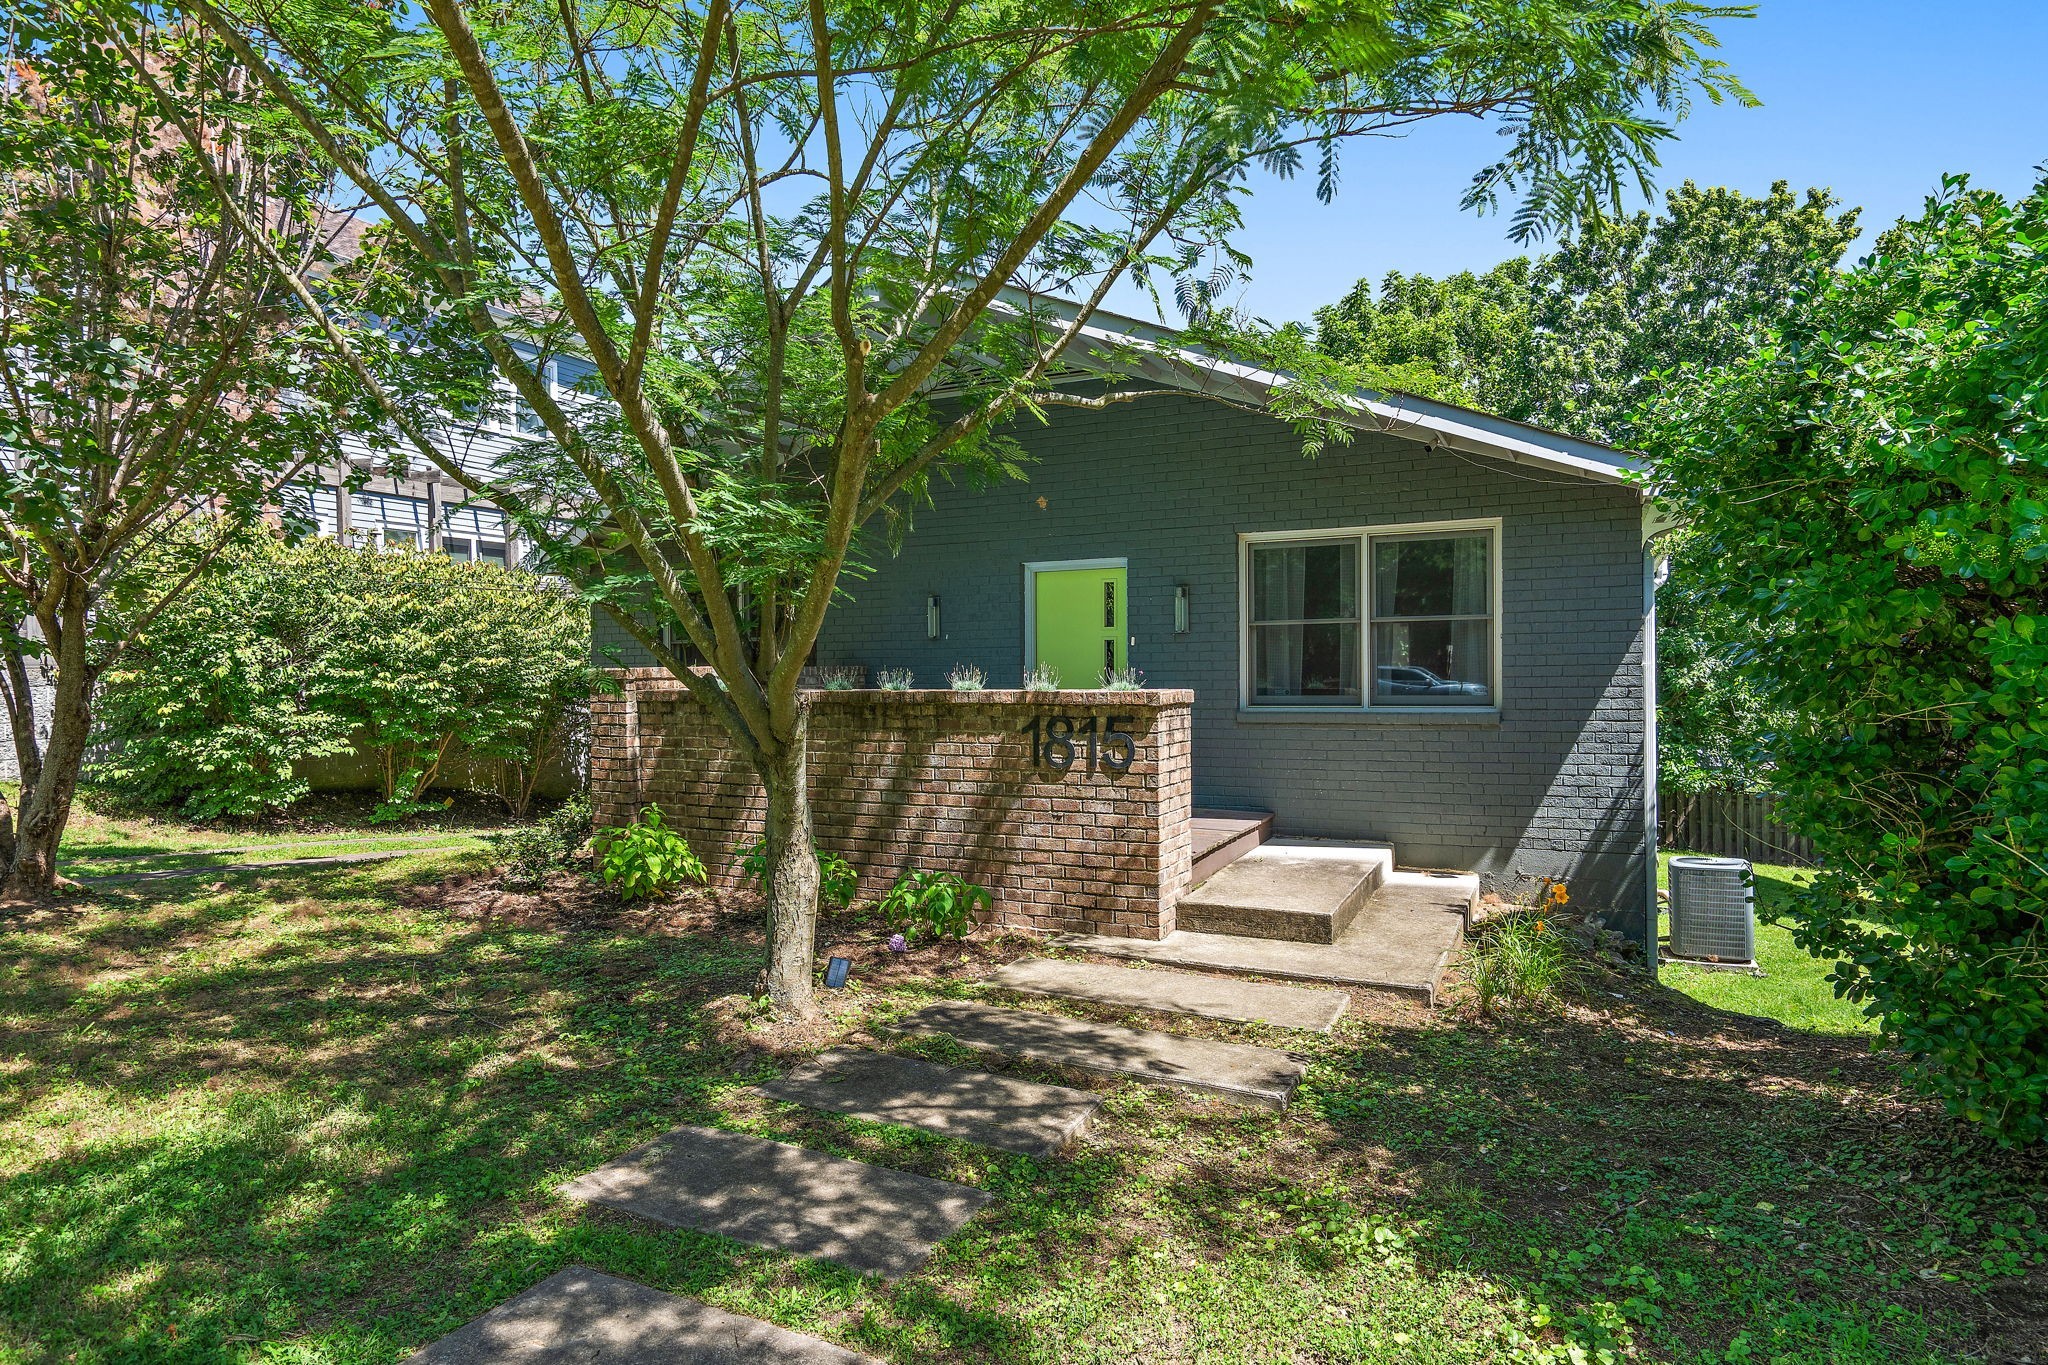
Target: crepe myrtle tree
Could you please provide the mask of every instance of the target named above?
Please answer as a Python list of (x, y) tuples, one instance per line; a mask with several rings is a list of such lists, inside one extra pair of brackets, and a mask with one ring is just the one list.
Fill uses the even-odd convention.
[[(1526, 237), (1568, 223), (1642, 181), (1693, 97), (1749, 99), (1712, 51), (1714, 24), (1746, 8), (1629, 0), (1477, 0), (1434, 2), (1135, 0), (1127, 5), (680, 0), (424, 0), (422, 9), (331, 0), (183, 0), (376, 204), (378, 225), (359, 269), (380, 316), (404, 320), (405, 346), (355, 350), (362, 374), (419, 457), (505, 506), (548, 556), (719, 719), (767, 789), (768, 993), (785, 1014), (809, 1013), (818, 882), (806, 774), (807, 707), (798, 678), (834, 600), (877, 542), (902, 532), (939, 479), (1017, 475), (1004, 422), (1058, 405), (1100, 406), (1153, 393), (1141, 381), (1061, 388), (1055, 364), (1120, 280), (1167, 288), (1220, 333), (1223, 294), (1249, 263), (1230, 243), (1250, 174), (1312, 172), (1320, 199), (1335, 194), (1344, 141), (1452, 114), (1499, 119), (1503, 152), (1472, 181), (1471, 204), (1515, 198), (1515, 229)], [(435, 410), (487, 402), (499, 382), (533, 411), (540, 433), (490, 480), (458, 470), (434, 446)], [(546, 383), (548, 360), (568, 352), (593, 369), (579, 394)], [(1109, 362), (1146, 365), (1139, 343)], [(1313, 426), (1315, 401), (1300, 399), (1293, 415)]]
[[(236, 76), (222, 46), (195, 27), (160, 27), (138, 12), (34, 1), (12, 9), (0, 39), (0, 670), (0, 687), (21, 771), (18, 811), (0, 799), (0, 895), (19, 900), (55, 885), (58, 853), (91, 731), (95, 686), (129, 641), (184, 590), (236, 528), (257, 518), (295, 467), (336, 451), (327, 343), (252, 240), (292, 261), (303, 276), (321, 256), (325, 170), (296, 125), (263, 125), (260, 89)], [(189, 142), (156, 111), (158, 90), (181, 101), (197, 141)], [(32, 673), (49, 669), (48, 736), (38, 730)]]

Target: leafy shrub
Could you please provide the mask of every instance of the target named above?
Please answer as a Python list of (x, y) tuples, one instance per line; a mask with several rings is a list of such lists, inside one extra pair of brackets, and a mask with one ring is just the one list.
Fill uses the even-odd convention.
[(824, 690), (831, 691), (857, 690), (862, 680), (862, 670), (854, 667), (831, 667), (823, 670), (822, 683)]
[(1060, 688), (1060, 672), (1056, 665), (1040, 662), (1032, 666), (1027, 672), (1023, 680), (1023, 691), (1054, 691)]
[(638, 821), (598, 836), (599, 866), (603, 880), (625, 900), (649, 899), (668, 894), (686, 881), (705, 882), (707, 871), (684, 837), (665, 825), (659, 808), (649, 804)]
[(978, 666), (967, 664), (957, 664), (948, 672), (948, 683), (952, 690), (972, 692), (985, 690), (987, 679), (985, 671)]
[(914, 688), (915, 680), (913, 671), (906, 668), (888, 668), (880, 670), (877, 676), (877, 685), (882, 690), (906, 691)]
[(972, 929), (976, 911), (992, 907), (992, 893), (952, 872), (914, 871), (900, 878), (878, 904), (885, 922), (912, 943), (921, 934), (961, 939)]
[(588, 613), (571, 592), (535, 576), (429, 554), (353, 550), (324, 539), (290, 547), (259, 533), (230, 549), (134, 639), (103, 680), (95, 739), (106, 751), (91, 775), (137, 800), (180, 807), (188, 817), (245, 816), (290, 805), (308, 792), (296, 764), (358, 750), (376, 759), (385, 817), (442, 805), (426, 796), (456, 757), (499, 776), (498, 793), (515, 814), (524, 814), (540, 771), (579, 732), (595, 675), (588, 662)]
[[(844, 909), (851, 905), (858, 888), (858, 873), (846, 860), (835, 854), (821, 852), (816, 855), (820, 873), (820, 900), (835, 909)], [(752, 883), (764, 896), (767, 892), (769, 871), (765, 839), (735, 850), (740, 859), (742, 881)]]
[(2014, 1144), (2048, 1139), (2048, 950), (2042, 946), (2043, 869), (2048, 859), (2048, 485), (2048, 178), (2017, 204), (1951, 179), (1921, 218), (1892, 228), (1856, 271), (1819, 278), (1779, 333), (1747, 360), (1674, 387), (1645, 434), (1661, 495), (1712, 551), (1696, 565), (1712, 590), (1769, 642), (1743, 659), (1743, 677), (1784, 721), (1769, 743), (1787, 823), (1817, 841), (1824, 867), (1795, 897), (1800, 946), (1832, 958), (1836, 993), (1874, 1007), (1886, 1036), (1952, 1113)]
[(1572, 962), (1568, 945), (1555, 923), (1540, 908), (1521, 908), (1481, 925), (1468, 954), (1468, 973), (1482, 1011), (1491, 1014), (1499, 1007), (1518, 1009), (1549, 998), (1569, 980)]
[(568, 864), (590, 833), (592, 813), (588, 797), (580, 791), (542, 819), (493, 836), (491, 840), (503, 860), (505, 885), (519, 890), (541, 886), (552, 871)]

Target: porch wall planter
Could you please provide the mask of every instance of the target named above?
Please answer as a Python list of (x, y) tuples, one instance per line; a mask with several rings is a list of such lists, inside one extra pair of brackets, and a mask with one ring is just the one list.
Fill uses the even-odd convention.
[[(1009, 926), (1159, 939), (1174, 928), (1174, 907), (1188, 886), (1191, 862), (1191, 691), (814, 691), (809, 778), (819, 847), (843, 856), (861, 872), (861, 896), (876, 897), (912, 868), (954, 871), (992, 889), (997, 921)], [(591, 783), (599, 826), (622, 824), (651, 802), (688, 838), (722, 887), (738, 885), (738, 860), (731, 851), (760, 839), (766, 799), (756, 776), (680, 683), (660, 669), (612, 670), (622, 689), (593, 699)]]

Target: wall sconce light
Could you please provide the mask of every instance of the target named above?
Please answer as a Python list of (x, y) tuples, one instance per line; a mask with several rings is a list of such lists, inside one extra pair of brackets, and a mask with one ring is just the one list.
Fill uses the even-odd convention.
[(1191, 589), (1188, 584), (1177, 584), (1174, 590), (1173, 608), (1174, 633), (1178, 635), (1188, 633), (1190, 626)]
[(927, 639), (935, 641), (941, 639), (941, 609), (939, 595), (933, 594), (927, 597), (926, 615)]

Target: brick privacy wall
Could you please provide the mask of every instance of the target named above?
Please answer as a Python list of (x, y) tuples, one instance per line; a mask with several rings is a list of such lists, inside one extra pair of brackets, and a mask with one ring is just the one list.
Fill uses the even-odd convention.
[[(1403, 865), (1476, 870), (1496, 889), (1513, 890), (1540, 876), (1569, 878), (1577, 901), (1610, 910), (1614, 928), (1645, 937), (1649, 864), (1642, 748), (1647, 724), (1642, 498), (1634, 490), (1364, 432), (1309, 459), (1286, 423), (1191, 396), (1152, 398), (1097, 411), (1050, 408), (1047, 422), (1019, 421), (1006, 429), (1026, 453), (1025, 480), (940, 488), (897, 554), (877, 540), (860, 548), (873, 569), (829, 615), (817, 654), (819, 664), (906, 667), (935, 682), (955, 663), (979, 664), (998, 683), (1020, 678), (1024, 653), (1024, 563), (1127, 556), (1130, 659), (1151, 686), (1192, 689), (1196, 804), (1271, 810), (1277, 834), (1389, 840)], [(1239, 533), (1402, 524), (1500, 516), (1502, 697), (1498, 715), (1281, 715), (1239, 709)], [(1172, 633), (1174, 585), (1191, 587), (1191, 630)], [(941, 595), (944, 638), (926, 640), (926, 595)], [(596, 644), (620, 645), (615, 626), (598, 621)], [(621, 662), (639, 661), (628, 639)]]
[[(876, 897), (912, 868), (955, 872), (992, 890), (995, 920), (1009, 926), (1157, 939), (1170, 932), (1191, 868), (1190, 694), (1183, 692), (949, 692), (812, 691), (810, 787), (819, 848), (845, 857), (860, 873), (860, 895)], [(733, 849), (760, 839), (767, 804), (758, 777), (733, 751), (722, 729), (675, 680), (659, 669), (620, 669), (620, 692), (593, 698), (592, 795), (599, 826), (622, 824), (651, 802), (691, 843), (722, 888), (739, 884)], [(1065, 774), (1032, 765), (1026, 728), (1034, 716), (1125, 717), (1138, 753), (1128, 772), (1087, 768), (1085, 755)]]

